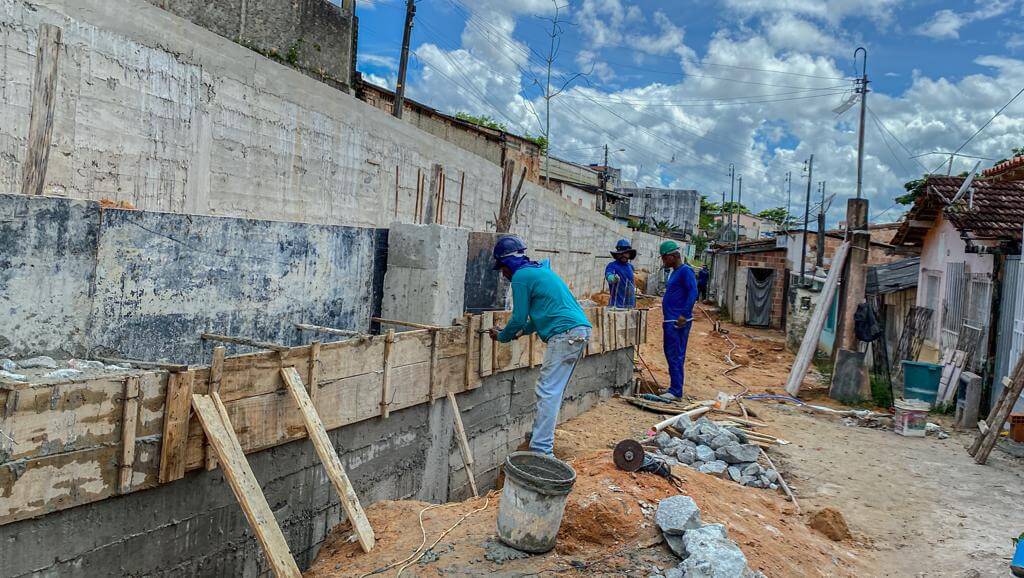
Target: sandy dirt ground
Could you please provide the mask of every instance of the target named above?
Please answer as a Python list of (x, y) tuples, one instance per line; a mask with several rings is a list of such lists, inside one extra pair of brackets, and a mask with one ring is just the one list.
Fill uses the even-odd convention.
[[(1011, 537), (1024, 529), (1018, 519), (1024, 490), (1021, 483), (1022, 462), (996, 450), (987, 466), (976, 466), (963, 448), (971, 436), (956, 433), (948, 440), (903, 438), (887, 431), (845, 425), (842, 420), (771, 403), (749, 402), (748, 407), (770, 426), (764, 430), (793, 443), (769, 451), (798, 496), (800, 513), (778, 492), (748, 488), (682, 467), (675, 468), (683, 492), (696, 500), (706, 522), (722, 522), (747, 556), (751, 567), (771, 577), (808, 576), (1007, 576)], [(374, 552), (363, 554), (344, 525), (335, 529), (307, 576), (407, 576), (644, 576), (678, 562), (661, 542), (651, 517), (658, 500), (681, 491), (658, 476), (621, 472), (611, 463), (610, 450), (622, 438), (641, 439), (647, 427), (662, 418), (615, 398), (558, 427), (555, 454), (573, 465), (578, 474), (554, 552), (507, 561), (508, 551), (495, 540), (498, 494), (441, 506), (409, 501), (376, 503), (366, 510), (379, 538)], [(780, 393), (794, 356), (785, 350), (780, 332), (725, 325), (735, 349), (699, 311), (689, 342), (686, 394), (707, 400), (722, 392)], [(667, 385), (667, 373), (661, 351), (661, 313), (655, 308), (650, 314), (649, 341), (639, 352), (650, 371), (640, 364), (646, 385)], [(853, 535), (835, 542), (809, 526), (813, 515), (825, 507), (841, 512)], [(826, 404), (820, 379), (812, 370), (801, 396)], [(744, 366), (726, 374), (725, 354)]]

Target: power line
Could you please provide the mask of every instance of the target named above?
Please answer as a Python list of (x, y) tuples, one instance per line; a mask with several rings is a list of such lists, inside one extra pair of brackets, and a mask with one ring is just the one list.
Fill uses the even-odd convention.
[(607, 102), (613, 104), (621, 104), (631, 106), (652, 106), (684, 108), (688, 107), (727, 106), (738, 106), (754, 104), (764, 104), (808, 99), (841, 95), (845, 93), (844, 91), (833, 91), (835, 92), (820, 93), (802, 96), (774, 99), (739, 101), (741, 102), (722, 101), (701, 103), (697, 102), (689, 103), (677, 103), (637, 102), (609, 99), (604, 99), (603, 102)]
[(872, 113), (871, 117), (880, 134), (882, 140), (892, 156), (906, 174), (913, 176), (912, 172), (908, 170), (899, 157), (895, 152), (889, 143), (885, 133), (877, 117)]
[(927, 173), (927, 168), (909, 149), (898, 137), (890, 131), (884, 123), (873, 111), (870, 107), (867, 107), (868, 112), (873, 118), (878, 126), (894, 140), (907, 154), (908, 158), (913, 160)]
[[(1024, 86), (1016, 94), (999, 109), (959, 147), (952, 153), (951, 158), (956, 155), (965, 147), (1011, 104), (1022, 94), (1024, 94)], [(944, 161), (930, 172), (933, 173), (946, 162)]]

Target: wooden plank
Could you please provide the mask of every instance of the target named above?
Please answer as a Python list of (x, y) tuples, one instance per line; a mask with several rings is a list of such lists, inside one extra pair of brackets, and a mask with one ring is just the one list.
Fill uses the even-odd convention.
[(248, 346), (260, 349), (264, 349), (279, 352), (289, 352), (291, 348), (274, 343), (260, 341), (242, 337), (224, 335), (209, 333), (201, 333), (200, 338), (204, 340), (209, 340)]
[(303, 418), (307, 432), (338, 494), (342, 505), (365, 553), (371, 551), (375, 542), (374, 533), (336, 452), (329, 438), (322, 422), (304, 388), (300, 376), (294, 368), (285, 368), (281, 370), (292, 398), (298, 407)]
[(309, 395), (315, 405), (319, 388), (319, 358), (321, 346), (321, 342), (318, 340), (311, 343), (308, 369), (309, 381), (308, 379)]
[(21, 190), (22, 195), (42, 195), (44, 187), (52, 135), (58, 75), (58, 65), (62, 34), (61, 28), (50, 24), (41, 24), (38, 31), (37, 45), (26, 150), (22, 166), (23, 179)]
[[(464, 323), (466, 334), (465, 340), (466, 342), (466, 356), (464, 376), (464, 386), (467, 391), (473, 388), (472, 381), (472, 354), (474, 346), (474, 341), (475, 333), (472, 313), (468, 313), (464, 315)], [(460, 213), (461, 211), (461, 196), (460, 198)]]
[(461, 417), (461, 413), (454, 394), (448, 391), (447, 396), (453, 412), (457, 438), (463, 460), (465, 471), (474, 497), (478, 497), (479, 493), (472, 467), (475, 463)]
[(483, 313), (481, 317), (481, 326), (482, 336), (480, 340), (480, 353), (479, 372), (481, 377), (491, 376), (494, 371), (493, 357), (495, 341), (490, 336), (485, 333), (494, 327), (494, 313), (489, 311)]
[(300, 323), (294, 323), (294, 326), (301, 331), (307, 331), (349, 337), (358, 337), (364, 335), (358, 331), (338, 329), (324, 326)]
[(160, 483), (166, 483), (182, 478), (185, 471), (185, 453), (190, 413), (193, 382), (193, 372), (188, 372), (170, 374), (168, 380), (161, 454), (160, 471)]
[[(213, 352), (208, 381), (209, 385), (208, 392), (210, 395), (219, 394), (221, 384), (223, 376), (223, 368), (226, 349), (224, 346), (215, 346)], [(205, 450), (206, 450), (206, 470), (214, 470), (217, 466), (216, 453), (207, 439)]]
[(817, 346), (820, 335), (832, 306), (832, 302), (835, 296), (840, 274), (844, 264), (849, 248), (849, 242), (844, 242), (836, 250), (833, 256), (832, 264), (819, 297), (819, 301), (808, 323), (807, 328), (796, 358), (790, 372), (785, 389), (788, 394), (792, 396), (798, 395), (802, 383), (805, 378)]
[(437, 390), (442, 386), (439, 376), (437, 375), (439, 362), (438, 357), (438, 345), (437, 332), (431, 331), (430, 358), (430, 369), (428, 389), (427, 400), (429, 404), (433, 405), (437, 396), (438, 398)]
[(443, 328), (440, 326), (420, 323), (397, 320), (388, 319), (377, 317), (371, 317), (371, 321), (379, 323), (383, 325), (388, 324), (409, 327), (417, 329), (430, 330), (437, 330)]
[(389, 329), (387, 333), (383, 352), (382, 365), (382, 392), (380, 404), (381, 418), (389, 418), (391, 397), (391, 375), (392, 367), (391, 352), (395, 339), (395, 330)]
[(92, 358), (109, 364), (130, 365), (140, 369), (161, 369), (172, 372), (183, 372), (188, 370), (189, 366), (185, 364), (178, 364), (159, 362), (154, 362), (130, 359), (111, 357), (103, 357), (95, 356)]
[(286, 540), (240, 446), (230, 423), (224, 421), (210, 396), (193, 395), (192, 403), (200, 422), (216, 451), (226, 478), (248, 521), (259, 541), (270, 566), (276, 576), (300, 578), (301, 574), (289, 549)]
[(138, 376), (129, 376), (125, 380), (122, 427), (122, 452), (119, 476), (119, 493), (123, 494), (130, 491), (135, 458), (135, 444), (139, 410), (138, 405), (140, 389), (140, 381)]

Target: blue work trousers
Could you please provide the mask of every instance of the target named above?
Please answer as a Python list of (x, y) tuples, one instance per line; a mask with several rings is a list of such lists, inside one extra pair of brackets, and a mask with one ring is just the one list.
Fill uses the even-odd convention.
[(587, 327), (580, 326), (553, 336), (548, 340), (544, 358), (536, 386), (537, 404), (537, 411), (529, 447), (531, 451), (552, 455), (554, 440), (554, 433), (560, 408), (565, 390), (582, 355), (586, 344), (590, 341), (591, 330)]
[(689, 320), (681, 327), (676, 327), (675, 321), (665, 321), (663, 325), (663, 345), (670, 376), (670, 382), (669, 393), (679, 397), (683, 396), (683, 391), (685, 372), (684, 366), (688, 340), (693, 320)]

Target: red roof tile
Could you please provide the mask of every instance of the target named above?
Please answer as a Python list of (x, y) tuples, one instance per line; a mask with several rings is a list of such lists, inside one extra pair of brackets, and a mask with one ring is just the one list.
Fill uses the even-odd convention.
[(895, 245), (920, 246), (925, 230), (910, 226), (916, 222), (926, 222), (933, 219), (941, 212), (965, 238), (981, 240), (1017, 241), (1022, 240), (1022, 228), (1024, 224), (1024, 181), (994, 181), (977, 179), (973, 181), (967, 193), (952, 206), (947, 203), (953, 199), (964, 181), (963, 177), (930, 176), (923, 186), (923, 194), (919, 196), (893, 241)]
[(983, 177), (994, 177), (1013, 170), (1024, 169), (1024, 155), (1020, 155), (998, 164), (982, 172)]

